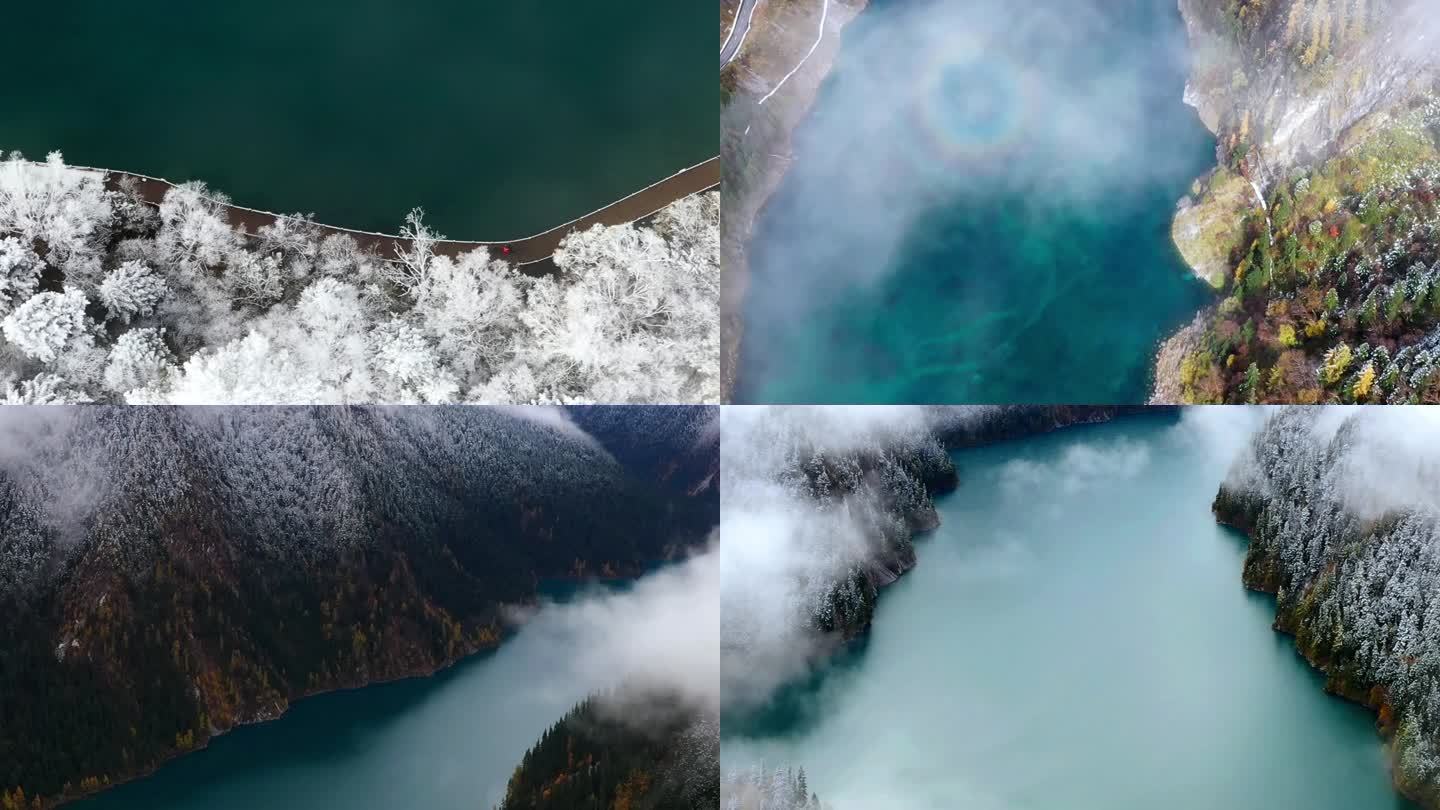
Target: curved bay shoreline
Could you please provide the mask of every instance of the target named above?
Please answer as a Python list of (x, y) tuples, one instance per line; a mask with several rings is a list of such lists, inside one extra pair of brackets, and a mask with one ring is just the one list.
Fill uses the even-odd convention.
[[(572, 232), (585, 230), (595, 225), (614, 226), (644, 221), (678, 200), (719, 188), (722, 160), (717, 156), (681, 170), (590, 213), (538, 233), (512, 240), (461, 240), (442, 238), (434, 244), (437, 253), (453, 257), (477, 248), (509, 246), (507, 258), (519, 271), (532, 276), (552, 275), (558, 270), (550, 260), (557, 247)], [(142, 202), (158, 208), (169, 190), (184, 184), (169, 180), (121, 170), (67, 165), (68, 170), (103, 174), (108, 189), (132, 188)], [(393, 256), (410, 246), (410, 239), (400, 235), (363, 231), (342, 226), (316, 222), (316, 226), (327, 233), (348, 235), (355, 239), (361, 248), (383, 257)], [(224, 204), (231, 224), (248, 236), (256, 234), (260, 228), (282, 221), (300, 219), (296, 216), (255, 209), (229, 202)], [(43, 166), (43, 162), (29, 161), (34, 165)]]

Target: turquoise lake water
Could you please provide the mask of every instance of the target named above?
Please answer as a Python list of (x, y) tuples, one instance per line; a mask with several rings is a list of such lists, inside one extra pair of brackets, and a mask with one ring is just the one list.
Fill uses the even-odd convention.
[(385, 0), (219, 3), (162, 0), (140, 3), (57, 0), (7, 6), (0, 73), (8, 79), (0, 101), (0, 148), (36, 158), (60, 149), (71, 164), (123, 169), (175, 180), (203, 180), (245, 206), (281, 212), (311, 212), (324, 223), (394, 233), (411, 207), (424, 206), (432, 226), (457, 239), (504, 240), (535, 233), (589, 212), (718, 152), (713, 9), (702, 4), (639, 0), (622, 5), (536, 0), (473, 3), (460, 0)]
[(1132, 403), (1147, 400), (1156, 344), (1193, 316), (1211, 295), (1183, 264), (1168, 235), (1175, 203), (1214, 161), (1214, 140), (1182, 100), (1187, 66), (1183, 23), (1173, 0), (1041, 0), (1019, 5), (1000, 0), (935, 3), (875, 0), (845, 31), (836, 66), (794, 136), (794, 162), (755, 225), (737, 401), (794, 403)]
[(1243, 536), (1215, 524), (1209, 507), (1229, 457), (1216, 449), (1237, 435), (1222, 426), (1228, 416), (1187, 415), (1184, 420), (1143, 417), (955, 454), (963, 485), (938, 503), (943, 526), (917, 542), (919, 566), (883, 594), (868, 642), (825, 670), (815, 683), (789, 690), (763, 718), (725, 726), (722, 753), (728, 768), (762, 760), (807, 768), (810, 786), (839, 810), (870, 808), (1133, 810), (1394, 810), (1411, 807), (1392, 790), (1371, 712), (1323, 693), (1323, 679), (1294, 652), (1291, 639), (1273, 631), (1274, 599), (1242, 588)]

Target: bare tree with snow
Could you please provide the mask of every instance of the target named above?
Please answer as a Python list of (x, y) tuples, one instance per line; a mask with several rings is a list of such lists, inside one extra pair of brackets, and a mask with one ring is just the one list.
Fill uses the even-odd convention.
[(412, 296), (426, 284), (435, 255), (435, 244), (445, 238), (424, 224), (424, 210), (416, 207), (408, 213), (400, 234), (407, 244), (396, 248), (396, 261), (385, 270), (385, 277), (405, 295)]

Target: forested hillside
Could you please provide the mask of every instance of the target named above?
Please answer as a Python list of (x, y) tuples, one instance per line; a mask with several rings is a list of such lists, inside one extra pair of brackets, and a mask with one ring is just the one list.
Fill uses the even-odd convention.
[(1250, 453), (1237, 462), (1213, 503), (1217, 519), (1250, 535), (1243, 580), (1248, 587), (1276, 594), (1276, 628), (1295, 635), (1299, 652), (1327, 675), (1326, 689), (1378, 710), (1378, 729), (1393, 742), (1394, 778), (1400, 789), (1429, 807), (1440, 807), (1440, 509), (1440, 461), (1429, 416), (1409, 409), (1366, 409), (1344, 413), (1292, 407), (1272, 416), (1254, 440)]
[[(719, 730), (716, 720), (703, 718), (663, 695), (610, 695), (589, 697), (548, 730), (522, 760), (508, 784), (506, 798), (498, 810), (712, 810), (719, 807)], [(632, 723), (637, 716), (654, 720), (642, 729)]]
[[(956, 471), (940, 443), (931, 435), (923, 409), (784, 408), (725, 413), (722, 482), (722, 513), (736, 517), (732, 525), (727, 519), (722, 531), (747, 532), (749, 511), (781, 510), (787, 519), (782, 528), (765, 521), (763, 529), (783, 532), (769, 542), (791, 547), (815, 565), (797, 581), (793, 607), (798, 613), (785, 621), (802, 622), (821, 633), (852, 637), (868, 626), (878, 591), (914, 565), (913, 535), (938, 524), (931, 497), (956, 486)], [(728, 634), (738, 638), (767, 632), (763, 627), (744, 627), (749, 615), (739, 610), (727, 618)], [(760, 542), (747, 536), (736, 542)]]
[(718, 487), (710, 486), (719, 474), (718, 452), (720, 437), (718, 409), (704, 406), (679, 406), (645, 409), (641, 412), (602, 406), (572, 406), (566, 409), (575, 422), (602, 445), (620, 462), (640, 475), (648, 476), (667, 487), (680, 492), (705, 492), (718, 503)]
[[(0, 794), (10, 803), (82, 793), (137, 774), (234, 726), (276, 716), (294, 699), (313, 692), (426, 673), (500, 640), (507, 630), (502, 608), (533, 599), (539, 579), (634, 573), (703, 541), (718, 519), (713, 493), (675, 492), (621, 463), (554, 411), (466, 408), (317, 408), (197, 409), (98, 407), (73, 409), (11, 409), (0, 416), (0, 721)], [(634, 439), (649, 442), (656, 423), (642, 408), (635, 411)], [(624, 447), (624, 420), (614, 418), (609, 443)]]

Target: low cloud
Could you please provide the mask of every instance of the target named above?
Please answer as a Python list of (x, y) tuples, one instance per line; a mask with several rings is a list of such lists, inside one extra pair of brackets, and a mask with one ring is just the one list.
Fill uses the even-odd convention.
[[(923, 0), (917, 2), (873, 4), (845, 32), (839, 60), (811, 114), (795, 132), (796, 163), (762, 224), (754, 258), (775, 272), (757, 275), (753, 284), (774, 278), (752, 304), (754, 323), (782, 326), (825, 304), (838, 289), (878, 282), (895, 270), (895, 256), (933, 216), (978, 195), (988, 207), (1003, 197), (1006, 213), (1040, 220), (1059, 206), (1094, 206), (1197, 170), (1194, 153), (1173, 145), (1195, 141), (1198, 119), (1155, 114), (1157, 101), (1179, 105), (1187, 57), (1182, 25), (1149, 25), (1115, 9), (1112, 0), (1018, 3), (994, 0), (961, 3)], [(1144, 27), (1123, 36), (1124, 50), (1109, 47), (1123, 38), (1114, 29)]]
[(860, 496), (823, 506), (784, 483), (786, 471), (819, 455), (834, 457), (861, 451), (877, 451), (900, 444), (928, 441), (932, 412), (924, 408), (899, 406), (746, 406), (725, 408), (722, 413), (721, 564), (721, 607), (722, 689), (726, 707), (746, 707), (764, 700), (779, 686), (802, 675), (829, 651), (826, 641), (812, 632), (809, 620), (840, 576), (873, 555), (877, 538), (861, 528), (865, 514), (877, 507)]
[(1430, 406), (1384, 407), (1337, 407), (1324, 410), (1314, 425), (1315, 439), (1323, 443), (1343, 442), (1342, 457), (1336, 476), (1342, 501), (1362, 519), (1375, 519), (1391, 512), (1421, 509), (1440, 514), (1440, 462), (1433, 449), (1440, 445), (1440, 415)]
[(548, 428), (563, 435), (573, 438), (599, 450), (604, 450), (596, 439), (580, 427), (562, 407), (545, 405), (495, 405), (490, 407), (513, 418)]
[[(632, 587), (618, 591), (592, 591), (570, 602), (545, 604), (526, 629), (541, 641), (567, 646), (565, 681), (584, 684), (591, 690), (617, 689), (624, 693), (661, 693), (677, 695), (689, 709), (713, 716), (720, 707), (720, 554), (713, 540), (704, 552), (640, 578)], [(642, 703), (626, 701), (627, 711)], [(646, 720), (633, 715), (623, 719)]]
[(1042, 463), (1023, 459), (1008, 462), (998, 470), (1002, 486), (1008, 494), (1029, 498), (1045, 498), (1047, 493), (1058, 492), (1071, 494), (1088, 489), (1096, 484), (1120, 478), (1132, 478), (1141, 473), (1150, 461), (1150, 447), (1144, 443), (1123, 439), (1110, 441), (1071, 445), (1064, 450), (1058, 459)]

